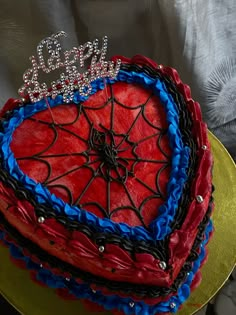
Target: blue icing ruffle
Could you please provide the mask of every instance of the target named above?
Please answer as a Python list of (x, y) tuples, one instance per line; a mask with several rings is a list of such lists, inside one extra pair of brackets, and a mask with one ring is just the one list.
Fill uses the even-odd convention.
[[(153, 90), (154, 94), (158, 96), (165, 109), (168, 126), (168, 135), (172, 152), (172, 167), (169, 180), (167, 187), (167, 200), (160, 207), (157, 212), (161, 214), (150, 224), (149, 230), (142, 227), (131, 227), (124, 223), (119, 224), (105, 218), (101, 219), (91, 213), (77, 207), (69, 205), (61, 199), (50, 193), (48, 189), (27, 176), (21, 171), (15, 158), (10, 148), (13, 132), (23, 121), (38, 112), (47, 109), (46, 102), (42, 100), (33, 104), (29, 104), (13, 111), (13, 115), (10, 119), (3, 122), (4, 131), (0, 133), (0, 143), (2, 160), (4, 161), (4, 166), (12, 177), (23, 183), (24, 187), (33, 193), (38, 203), (48, 203), (59, 214), (65, 214), (71, 219), (92, 227), (99, 232), (122, 234), (123, 236), (133, 240), (160, 240), (165, 238), (171, 231), (170, 224), (173, 222), (183, 190), (184, 185), (187, 179), (186, 168), (187, 170), (190, 151), (189, 147), (184, 146), (179, 126), (179, 118), (176, 106), (172, 96), (167, 93), (166, 85), (158, 79), (151, 78), (144, 73), (128, 72), (121, 70), (116, 79), (106, 79), (111, 84), (120, 81), (131, 83), (139, 83), (143, 86)], [(104, 88), (104, 81), (100, 79), (92, 83), (91, 95)], [(49, 106), (54, 107), (63, 103), (62, 95), (58, 95), (55, 99), (48, 98)], [(74, 98), (74, 103), (79, 103), (86, 100), (89, 97), (83, 97), (76, 92)]]
[[(24, 255), (22, 249), (12, 244), (5, 240), (5, 232), (0, 231), (0, 239), (10, 248), (10, 252), (13, 257), (17, 259), (22, 260), (25, 262), (28, 269), (37, 271), (37, 279), (45, 284), (49, 287), (54, 289), (65, 288), (69, 289), (69, 293), (75, 296), (79, 299), (84, 298), (97, 303), (98, 304), (104, 306), (105, 309), (110, 310), (117, 308), (122, 311), (127, 315), (154, 315), (160, 312), (169, 312), (176, 313), (181, 305), (186, 301), (190, 294), (190, 287), (194, 277), (199, 269), (203, 260), (204, 260), (206, 253), (205, 247), (209, 239), (210, 234), (213, 229), (212, 221), (210, 219), (205, 231), (205, 238), (202, 243), (200, 249), (200, 253), (197, 260), (193, 264), (193, 268), (189, 273), (184, 283), (179, 288), (176, 296), (173, 296), (167, 301), (151, 306), (141, 301), (139, 302), (135, 302), (134, 307), (130, 307), (129, 303), (133, 301), (129, 298), (123, 298), (116, 295), (110, 296), (104, 296), (99, 290), (95, 293), (92, 291), (89, 285), (85, 283), (79, 284), (72, 278), (69, 282), (64, 278), (54, 274), (47, 269), (41, 268), (39, 264), (35, 263), (28, 257)], [(174, 303), (175, 307), (171, 309), (170, 304)]]

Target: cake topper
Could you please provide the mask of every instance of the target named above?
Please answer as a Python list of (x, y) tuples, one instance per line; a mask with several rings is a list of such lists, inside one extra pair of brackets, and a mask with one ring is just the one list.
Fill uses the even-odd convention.
[[(37, 47), (37, 56), (31, 56), (30, 60), (33, 66), (24, 72), (23, 77), (24, 84), (18, 91), (20, 96), (24, 98), (28, 95), (31, 102), (36, 102), (48, 96), (55, 98), (58, 94), (63, 94), (63, 101), (66, 103), (73, 101), (74, 95), (74, 91), (77, 89), (82, 96), (87, 96), (90, 94), (92, 89), (91, 82), (99, 78), (104, 78), (106, 77), (115, 78), (120, 70), (121, 60), (114, 61), (105, 61), (107, 50), (107, 44), (108, 40), (107, 36), (102, 38), (102, 42), (100, 48), (98, 39), (96, 39), (92, 42), (89, 41), (78, 47), (74, 47), (70, 50), (63, 52), (58, 38), (68, 36), (65, 32), (61, 31), (40, 41)], [(44, 82), (40, 84), (39, 80), (39, 70), (45, 73), (52, 72), (57, 69), (63, 69), (58, 80), (51, 82), (49, 86)], [(86, 69), (84, 63), (90, 59), (90, 66)]]

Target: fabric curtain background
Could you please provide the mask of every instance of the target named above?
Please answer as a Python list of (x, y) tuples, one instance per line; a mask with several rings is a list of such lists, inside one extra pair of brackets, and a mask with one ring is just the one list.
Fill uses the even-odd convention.
[(69, 35), (65, 42), (65, 47), (69, 48), (105, 35), (109, 36), (109, 56), (120, 54), (130, 57), (136, 54), (143, 54), (162, 64), (171, 66), (177, 69), (181, 76), (182, 80), (190, 85), (194, 99), (200, 102), (205, 120), (212, 131), (225, 145), (236, 160), (236, 15), (236, 1), (231, 0), (78, 0), (0, 0), (0, 100), (2, 106), (9, 97), (17, 96), (17, 91), (22, 83), (22, 74), (30, 65), (28, 57), (35, 54), (36, 46), (41, 39), (63, 29)]

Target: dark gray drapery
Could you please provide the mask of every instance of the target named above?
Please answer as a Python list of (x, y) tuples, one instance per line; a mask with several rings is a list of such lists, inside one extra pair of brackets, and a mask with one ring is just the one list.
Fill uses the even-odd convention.
[(22, 82), (22, 74), (29, 66), (28, 56), (34, 54), (37, 43), (43, 38), (60, 30), (66, 31), (69, 35), (66, 44), (67, 48), (77, 45), (90, 39), (99, 38), (106, 34), (109, 38), (109, 55), (121, 54), (129, 57), (136, 54), (143, 54), (160, 63), (174, 67), (179, 71), (184, 82), (188, 83), (191, 87), (194, 98), (200, 102), (205, 119), (209, 127), (226, 146), (235, 159), (236, 157), (236, 6), (236, 1), (232, 0), (79, 0), (23, 0), (19, 1), (11, 0), (0, 0), (0, 96), (1, 106), (10, 96), (15, 96), (18, 89)]

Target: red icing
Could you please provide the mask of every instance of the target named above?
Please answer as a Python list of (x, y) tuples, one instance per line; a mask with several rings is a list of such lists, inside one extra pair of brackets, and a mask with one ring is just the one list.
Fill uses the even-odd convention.
[[(160, 132), (157, 128), (167, 128), (164, 109), (159, 100), (153, 96), (147, 102), (151, 92), (135, 84), (129, 84), (120, 82), (113, 85), (113, 92), (117, 101), (114, 105), (114, 112), (113, 129), (111, 125), (112, 103), (104, 107), (103, 105), (111, 96), (109, 87), (97, 93), (82, 104), (86, 113), (82, 113), (77, 121), (76, 117), (78, 113), (76, 105), (61, 105), (52, 109), (53, 120), (58, 124), (68, 124), (61, 129), (56, 126), (57, 136), (55, 143), (49, 148), (55, 137), (55, 132), (42, 122), (52, 122), (52, 118), (48, 110), (33, 115), (34, 120), (26, 120), (14, 131), (11, 148), (22, 171), (37, 182), (46, 182), (50, 191), (65, 201), (69, 202), (69, 196), (63, 185), (71, 191), (74, 203), (102, 218), (104, 214), (93, 202), (98, 202), (110, 215), (114, 209), (121, 208), (121, 210), (116, 210), (110, 217), (112, 221), (126, 223), (131, 226), (142, 225), (140, 218), (131, 208), (135, 207), (141, 209), (144, 222), (146, 226), (157, 217), (157, 210), (163, 200), (154, 196), (159, 192), (155, 182), (157, 173), (165, 164), (148, 161), (161, 160), (167, 162), (166, 158), (157, 146)], [(88, 145), (83, 140), (89, 138), (90, 129), (89, 121), (93, 123), (93, 127), (100, 132), (104, 132), (104, 128), (111, 128), (115, 134), (114, 139), (118, 152), (117, 157), (122, 158), (129, 158), (134, 160), (128, 160), (126, 165), (124, 161), (119, 160), (118, 171), (121, 176), (125, 176), (124, 164), (128, 171), (133, 171), (134, 176), (128, 176), (125, 185), (114, 180), (110, 182), (110, 206), (107, 200), (107, 192), (108, 186), (107, 181), (99, 175), (93, 178), (93, 173), (101, 168), (103, 175), (108, 170), (106, 164), (101, 166), (101, 156), (90, 156), (92, 162), (87, 168), (81, 166), (88, 162), (86, 156), (78, 155), (72, 153), (82, 153), (88, 149)], [(159, 178), (160, 191), (165, 194), (169, 176), (170, 168), (166, 167)], [(161, 138), (161, 146), (164, 151), (170, 154), (167, 134)], [(119, 178), (115, 168), (110, 170), (110, 176), (115, 179)], [(146, 103), (143, 117), (140, 108), (136, 106)], [(110, 144), (112, 140), (110, 135), (106, 134), (106, 143)], [(51, 166), (51, 173), (48, 178), (48, 167), (45, 161), (49, 162)], [(129, 109), (119, 106), (118, 102), (126, 105)], [(141, 160), (137, 164), (135, 152)], [(22, 159), (34, 155), (34, 159)], [(137, 147), (132, 146), (132, 142), (138, 143)], [(54, 156), (65, 153), (69, 156)], [(97, 154), (96, 150), (92, 150), (91, 154)], [(78, 134), (79, 138), (70, 132)], [(130, 136), (124, 138), (125, 133)], [(147, 185), (141, 184), (140, 180)]]
[(3, 116), (7, 111), (12, 110), (18, 105), (19, 105), (20, 101), (21, 100), (10, 98), (6, 103), (2, 109), (0, 111), (0, 116)]
[[(141, 300), (150, 305), (154, 305), (158, 303), (167, 301), (174, 294), (169, 294), (168, 296), (155, 298), (138, 298), (131, 294), (130, 293), (130, 297), (133, 301), (137, 301)], [(76, 297), (69, 293), (68, 289), (55, 289), (56, 293), (62, 298), (66, 300), (76, 300)], [(86, 300), (81, 300), (86, 308), (91, 311), (101, 311), (104, 309), (93, 302)], [(55, 275), (59, 275), (69, 279), (70, 274), (63, 272), (58, 269), (52, 268), (48, 265), (44, 263), (43, 267), (48, 269)], [(191, 284), (191, 292), (198, 286), (201, 281), (201, 274), (200, 269), (195, 275)], [(100, 291), (106, 296), (112, 295), (115, 293), (110, 291), (103, 287), (99, 287), (91, 284), (91, 289)], [(31, 270), (30, 273), (31, 278), (33, 281), (41, 286), (46, 287), (46, 285), (37, 279), (37, 272)], [(41, 263), (38, 258), (27, 251), (27, 250), (23, 249), (23, 254), (28, 257), (34, 262), (39, 264)], [(17, 266), (24, 269), (27, 266), (23, 260), (18, 260), (11, 257), (12, 262)], [(10, 243), (18, 246), (17, 242), (11, 238), (8, 234), (5, 234), (5, 240)], [(208, 256), (208, 251), (206, 247), (206, 253), (205, 257), (201, 263), (201, 267), (206, 263)], [(125, 298), (126, 296), (120, 292), (114, 292), (118, 295)], [(113, 314), (124, 314), (121, 312), (115, 312), (114, 310)], [(83, 282), (78, 279), (77, 280), (78, 284)], [(1, 241), (0, 241), (1, 245), (5, 244)], [(0, 229), (4, 229), (1, 225)], [(213, 236), (211, 232), (210, 237)]]
[[(168, 274), (158, 268), (158, 260), (148, 254), (136, 254), (135, 263), (129, 254), (117, 246), (113, 245), (107, 245), (106, 250), (103, 255), (99, 254), (96, 246), (83, 234), (76, 231), (72, 233), (68, 232), (65, 227), (51, 219), (47, 220), (47, 224), (38, 224), (34, 216), (34, 211), (32, 207), (27, 206), (28, 213), (31, 217), (29, 223), (31, 224), (23, 223), (21, 217), (23, 213), (22, 204), (17, 207), (9, 207), (4, 214), (7, 218), (10, 224), (22, 232), (20, 233), (34, 242), (39, 246), (53, 255), (69, 263), (74, 266), (79, 266), (79, 268), (90, 272), (94, 274), (98, 273), (108, 279), (120, 281), (129, 281), (133, 283), (138, 283), (143, 280), (147, 284), (153, 284), (167, 286), (172, 282)], [(50, 245), (49, 241), (55, 241), (54, 246)], [(117, 269), (115, 273), (110, 272), (113, 268)]]
[[(136, 295), (130, 294), (130, 299), (131, 297), (134, 301), (138, 301), (141, 300), (150, 305), (154, 305), (161, 302), (168, 300), (172, 295), (175, 295), (172, 293), (167, 296), (163, 297), (151, 298), (146, 298), (144, 297), (142, 298), (134, 296)], [(53, 268), (48, 264), (44, 262), (43, 264), (43, 268), (45, 268), (50, 271), (55, 275), (63, 276), (65, 278), (70, 278), (71, 275), (60, 270), (61, 269)], [(91, 284), (91, 289), (98, 290), (100, 291), (106, 296), (114, 295), (114, 293), (120, 295), (118, 296), (126, 298), (126, 295), (120, 292), (111, 292), (104, 287), (98, 286)], [(74, 299), (73, 295), (69, 294), (69, 292), (65, 289), (62, 290), (60, 289), (56, 291), (59, 295), (67, 299)], [(23, 254), (28, 257), (34, 262), (41, 265), (41, 261), (38, 260), (38, 258), (30, 253), (25, 249), (23, 249)], [(46, 285), (37, 279), (36, 274), (38, 273), (35, 271), (30, 271), (31, 277), (32, 280), (42, 286), (46, 287)], [(19, 260), (12, 257), (11, 258), (12, 262), (19, 267), (24, 269), (25, 267), (25, 263), (23, 260)], [(5, 240), (10, 243), (15, 245), (18, 246), (17, 242), (11, 238), (8, 234), (5, 234)], [(78, 278), (76, 279), (77, 283), (83, 283), (81, 279)], [(4, 228), (0, 226), (0, 230)]]
[(61, 289), (57, 289), (56, 292), (58, 296), (65, 300), (68, 300), (73, 301), (78, 300), (74, 295), (70, 294), (68, 289), (60, 288)]
[[(180, 80), (176, 70), (164, 67), (161, 70), (171, 77), (176, 83), (181, 91), (187, 103), (188, 109), (192, 116), (193, 124), (192, 133), (198, 147), (198, 159), (197, 172), (191, 188), (192, 196), (192, 201), (190, 202), (185, 221), (181, 229), (175, 231), (170, 237), (169, 252), (169, 260), (170, 270), (164, 271), (159, 269), (157, 260), (149, 254), (136, 254), (134, 259), (127, 253), (116, 245), (109, 245), (102, 256), (97, 254), (97, 247), (85, 236), (78, 232), (70, 233), (53, 219), (47, 220), (44, 224), (40, 225), (37, 223), (32, 206), (25, 202), (21, 202), (14, 197), (14, 192), (1, 186), (7, 203), (14, 205), (5, 214), (10, 223), (16, 227), (24, 235), (52, 254), (76, 266), (109, 279), (147, 284), (170, 286), (174, 280), (188, 256), (197, 232), (197, 228), (205, 215), (211, 191), (211, 172), (212, 158), (209, 150), (202, 150), (202, 145), (210, 146), (207, 137), (207, 132), (206, 125), (202, 122), (199, 104), (195, 102), (191, 99), (190, 89), (185, 85)], [(17, 145), (14, 141), (13, 148), (14, 152), (20, 155), (22, 151), (22, 145), (30, 150), (29, 153), (35, 153), (30, 139), (31, 131), (35, 129), (34, 125), (29, 125), (30, 132), (23, 143), (17, 149)], [(73, 106), (69, 106), (69, 110), (66, 115), (65, 110), (61, 110), (60, 107), (54, 109), (54, 115), (58, 123), (66, 119), (70, 120), (74, 115)], [(42, 127), (41, 135), (34, 134), (38, 146), (43, 149), (45, 144), (42, 140), (44, 136)], [(141, 64), (147, 62), (147, 58), (143, 59), (140, 56), (133, 58), (132, 62)], [(200, 204), (196, 204), (195, 197), (198, 193), (204, 196), (204, 202)], [(30, 177), (41, 176), (38, 171), (28, 170)], [(112, 220), (120, 222), (127, 218), (122, 218), (121, 213), (117, 217), (113, 216)], [(57, 189), (57, 195), (65, 199), (64, 193)], [(46, 112), (36, 115), (49, 115), (43, 119), (51, 119), (48, 112)], [(55, 245), (51, 246), (48, 241), (51, 239), (55, 241)], [(60, 111), (65, 114), (61, 116), (56, 114), (56, 110)], [(24, 125), (23, 123), (16, 131), (15, 136)], [(59, 151), (60, 146), (54, 151), (51, 147), (51, 153)], [(135, 226), (138, 222), (133, 218), (131, 219)], [(121, 122), (123, 126), (127, 126), (123, 118)], [(67, 163), (76, 163), (73, 158)], [(111, 273), (112, 268), (116, 269), (116, 273)], [(70, 148), (71, 142), (65, 139)], [(64, 165), (59, 165), (59, 169), (65, 167)], [(27, 133), (27, 127), (22, 131)], [(168, 179), (168, 174), (162, 177)], [(127, 58), (124, 62), (131, 62)], [(87, 209), (91, 212), (95, 209)], [(144, 216), (147, 223), (148, 218)], [(23, 166), (27, 168), (27, 163)], [(44, 180), (42, 175), (40, 180)], [(99, 116), (101, 120), (103, 116)], [(9, 194), (9, 198), (5, 197)], [(55, 172), (60, 171), (56, 169)]]
[(104, 308), (101, 306), (100, 306), (97, 304), (88, 300), (85, 300), (82, 302), (86, 310), (90, 312), (104, 312)]

